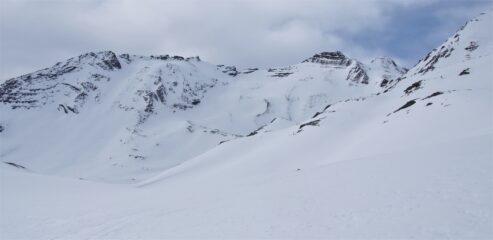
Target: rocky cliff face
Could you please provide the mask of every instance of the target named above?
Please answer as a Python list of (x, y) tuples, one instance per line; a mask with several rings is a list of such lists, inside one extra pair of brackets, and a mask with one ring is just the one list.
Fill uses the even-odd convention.
[(13, 108), (28, 108), (39, 107), (53, 102), (53, 97), (61, 92), (66, 95), (75, 95), (74, 102), (81, 102), (87, 97), (89, 93), (97, 89), (97, 86), (93, 83), (103, 80), (110, 80), (102, 74), (95, 74), (87, 77), (86, 81), (79, 81), (77, 86), (72, 85), (70, 79), (64, 79), (70, 73), (76, 73), (86, 68), (98, 69), (104, 71), (112, 71), (121, 69), (121, 65), (116, 56), (113, 52), (107, 52), (91, 53), (83, 54), (78, 57), (69, 59), (64, 62), (60, 62), (53, 66), (33, 73), (24, 75), (17, 78), (10, 79), (3, 83), (0, 89), (0, 101), (11, 106)]
[(342, 52), (338, 51), (334, 52), (322, 52), (311, 57), (303, 61), (304, 62), (310, 62), (317, 63), (325, 65), (346, 66), (346, 67), (350, 65), (352, 62), (352, 60), (347, 58)]
[(306, 62), (317, 63), (325, 66), (326, 67), (341, 68), (345, 68), (349, 70), (345, 80), (356, 83), (368, 84), (370, 79), (364, 65), (359, 61), (348, 58), (340, 51), (335, 52), (323, 52), (315, 55), (303, 61), (304, 63)]

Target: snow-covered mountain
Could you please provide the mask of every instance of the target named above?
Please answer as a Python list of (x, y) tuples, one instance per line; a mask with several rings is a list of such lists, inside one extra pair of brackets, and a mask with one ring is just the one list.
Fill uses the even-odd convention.
[(127, 182), (142, 180), (168, 168), (172, 167), (209, 150), (226, 141), (252, 135), (261, 130), (271, 131), (299, 124), (330, 103), (353, 97), (366, 96), (381, 90), (380, 82), (399, 77), (404, 71), (391, 60), (374, 62), (369, 66), (347, 57), (340, 52), (325, 52), (315, 55), (296, 65), (278, 68), (238, 70), (233, 66), (215, 65), (201, 61), (198, 57), (184, 58), (177, 56), (141, 56), (122, 54), (118, 56), (110, 51), (86, 54), (60, 62), (52, 67), (5, 81), (0, 88), (0, 101), (2, 105), (2, 117), (0, 121), (3, 131), (0, 137), (4, 143), (1, 150), (2, 161), (21, 165), (36, 172), (62, 175), (95, 180)]
[[(322, 52), (292, 66), (266, 69), (243, 69), (204, 62), (197, 57), (116, 55), (112, 52), (89, 53), (57, 64), (53, 67), (5, 81), (0, 87), (1, 115), (0, 150), (2, 183), (1, 228), (7, 238), (30, 238), (37, 235), (53, 238), (321, 238), (493, 238), (493, 55), (493, 15), (490, 11), (470, 21), (440, 46), (432, 51), (408, 71), (388, 58), (377, 58), (366, 65), (339, 52)], [(109, 184), (100, 182), (133, 183), (124, 185)]]

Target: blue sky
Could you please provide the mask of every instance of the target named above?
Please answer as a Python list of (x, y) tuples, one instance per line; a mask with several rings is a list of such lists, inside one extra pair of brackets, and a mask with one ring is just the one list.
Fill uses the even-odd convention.
[(452, 0), (450, 1), (437, 1), (422, 5), (402, 7), (389, 12), (390, 16), (390, 20), (384, 29), (377, 31), (362, 32), (354, 37), (354, 41), (365, 48), (372, 49), (379, 48), (383, 48), (388, 55), (401, 60), (402, 63), (410, 67), (429, 52), (443, 42), (462, 26), (467, 21), (488, 9), (492, 9), (492, 5), (493, 1), (466, 1)]
[(469, 19), (493, 7), (493, 0), (344, 0), (162, 0), (0, 0), (0, 79), (2, 80), (50, 66), (59, 61), (91, 51), (111, 50), (116, 52), (146, 55), (169, 54), (187, 56), (198, 56), (207, 61), (218, 64), (228, 64), (243, 67), (264, 67), (283, 66), (297, 63), (318, 52), (342, 50), (348, 56), (364, 61), (381, 56), (391, 56), (404, 66), (410, 67), (428, 52), (444, 41)]

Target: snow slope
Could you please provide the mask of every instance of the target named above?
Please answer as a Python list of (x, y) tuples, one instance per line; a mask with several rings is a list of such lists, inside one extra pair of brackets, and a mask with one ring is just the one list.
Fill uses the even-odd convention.
[[(383, 80), (384, 73), (375, 72), (361, 63), (345, 56), (340, 52), (318, 54), (297, 65), (280, 68), (238, 70), (234, 67), (210, 64), (202, 61), (197, 57), (185, 59), (177, 56), (140, 56), (124, 54), (118, 56), (111, 51), (86, 54), (61, 62), (50, 68), (8, 80), (0, 88), (1, 111), (0, 124), (4, 130), (0, 134), (0, 154), (2, 161), (21, 165), (35, 172), (101, 181), (126, 183), (142, 180), (212, 149), (222, 142), (253, 134), (269, 125), (271, 130), (295, 125), (310, 117), (327, 104), (353, 96), (369, 95), (382, 89), (377, 83)], [(397, 65), (382, 65), (379, 69), (389, 69), (390, 75), (385, 72), (385, 77), (398, 78)]]
[(3, 197), (2, 238), (38, 239), (133, 239), (176, 238), (415, 238), (487, 238), (492, 235), (491, 194), (491, 185), (483, 183), (491, 178), (492, 153), (484, 150), (493, 144), (491, 135), (484, 135), (391, 153), (356, 159), (349, 159), (336, 163), (328, 163), (321, 155), (318, 160), (293, 158), (283, 159), (287, 166), (277, 165), (281, 159), (269, 158), (215, 158), (220, 153), (212, 153), (201, 159), (208, 164), (197, 163), (156, 184), (135, 188), (44, 176), (22, 172), (2, 171), (2, 191)]
[[(101, 98), (101, 104), (83, 105), (78, 114), (62, 113), (48, 105), (27, 111), (2, 110), (2, 146), (2, 161), (12, 161), (0, 167), (1, 201), (0, 233), (2, 238), (85, 239), (223, 238), (416, 238), (424, 239), (449, 238), (493, 238), (493, 15), (490, 11), (472, 20), (405, 74), (391, 79), (383, 75), (406, 71), (400, 68), (385, 70), (373, 65), (383, 61), (385, 66), (393, 66), (389, 61), (377, 60), (368, 65), (343, 57), (341, 53), (322, 53), (289, 68), (237, 71), (204, 63), (212, 71), (196, 73), (218, 80), (204, 95), (199, 95), (199, 105), (176, 100), (187, 107), (155, 108), (143, 123), (139, 123), (148, 103), (141, 98), (125, 105), (142, 104), (127, 112), (111, 107), (114, 101), (130, 100), (134, 91), (116, 91), (137, 80), (131, 77), (112, 87), (110, 93), (126, 93), (120, 98)], [(137, 160), (150, 166), (148, 172), (139, 170), (135, 161), (125, 160), (127, 148), (117, 142), (126, 136), (146, 158)], [(126, 163), (126, 167), (104, 167), (111, 162), (92, 153), (115, 154), (115, 161)], [(121, 181), (135, 177), (134, 184), (111, 184), (98, 181)], [(154, 140), (171, 151), (155, 150)], [(78, 180), (81, 173), (94, 181)], [(86, 145), (63, 150), (75, 143)], [(127, 134), (125, 126), (138, 133)], [(188, 69), (190, 62), (178, 62)], [(122, 76), (143, 76), (122, 72)], [(51, 136), (55, 139), (36, 143)]]

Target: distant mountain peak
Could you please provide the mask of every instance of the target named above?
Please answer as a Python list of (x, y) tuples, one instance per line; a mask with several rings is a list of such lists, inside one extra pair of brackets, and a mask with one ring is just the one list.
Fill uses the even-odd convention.
[(397, 65), (394, 60), (391, 57), (385, 56), (381, 57), (379, 57), (375, 58), (370, 61), (371, 64), (377, 63), (387, 65), (397, 66)]
[(110, 70), (121, 69), (121, 64), (118, 59), (117, 55), (111, 51), (102, 51), (98, 52), (90, 52), (80, 55), (77, 57), (71, 58), (64, 62), (58, 62), (53, 68), (64, 67), (77, 67), (81, 65), (86, 64), (93, 66), (97, 66), (104, 70)]
[(408, 69), (398, 65), (392, 58), (387, 56), (382, 56), (384, 57), (380, 57), (372, 59), (369, 64), (371, 68), (377, 68), (386, 69), (384, 70), (402, 74), (407, 73)]
[(303, 61), (303, 63), (305, 62), (309, 62), (322, 64), (327, 65), (341, 65), (348, 66), (352, 63), (351, 59), (347, 58), (341, 51), (337, 51), (333, 52), (323, 52), (316, 54), (313, 56)]

